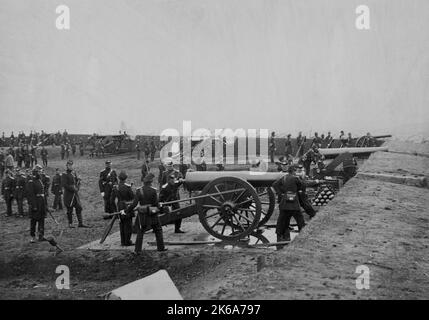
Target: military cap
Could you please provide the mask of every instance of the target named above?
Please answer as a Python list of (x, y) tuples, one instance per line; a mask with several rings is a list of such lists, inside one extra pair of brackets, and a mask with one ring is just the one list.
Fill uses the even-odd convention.
[(73, 165), (73, 161), (72, 160), (68, 160), (67, 163), (67, 165)]
[(44, 168), (40, 165), (39, 164), (35, 165), (35, 166), (33, 170), (41, 170)]
[(106, 160), (105, 163), (106, 164), (111, 164), (111, 161), (110, 160)]
[(148, 182), (152, 182), (153, 181), (155, 177), (153, 173), (150, 173), (146, 175), (143, 180), (144, 183)]
[(127, 176), (126, 172), (122, 170), (119, 175), (120, 176), (118, 176), (120, 180), (126, 180), (128, 176)]

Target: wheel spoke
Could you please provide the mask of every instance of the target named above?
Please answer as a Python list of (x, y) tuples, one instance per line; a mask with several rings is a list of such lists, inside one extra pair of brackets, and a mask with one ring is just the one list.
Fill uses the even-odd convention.
[[(218, 188), (216, 184), (214, 187), (218, 193), (222, 193), (221, 192)], [(225, 203), (226, 201), (224, 197), (223, 194), (220, 194), (220, 196), (223, 200)]]
[(234, 214), (233, 216), (238, 223), (244, 232), (245, 229), (241, 222), (239, 220)]
[(207, 219), (220, 214), (219, 211), (216, 211), (216, 212), (205, 217)]
[(237, 198), (235, 198), (231, 201), (237, 202), (242, 196), (245, 192), (246, 190), (243, 189)]
[(221, 234), (223, 235), (226, 227), (226, 223), (224, 223), (222, 229)]
[(254, 222), (253, 221), (247, 217), (240, 214), (241, 213), (236, 212), (236, 214), (240, 216), (242, 218), (246, 220), (250, 223)]
[(220, 209), (220, 206), (212, 205), (204, 204), (206, 205), (202, 205), (202, 207), (212, 209)]
[(217, 203), (222, 204), (222, 202), (221, 202), (217, 199), (212, 196), (209, 196), (209, 197), (217, 202)]
[(218, 223), (219, 223), (222, 218), (223, 217), (219, 217), (216, 221), (211, 227), (212, 230)]

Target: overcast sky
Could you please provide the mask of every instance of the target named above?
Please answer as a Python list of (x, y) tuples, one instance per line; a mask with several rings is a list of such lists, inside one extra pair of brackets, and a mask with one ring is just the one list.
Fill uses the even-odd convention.
[[(370, 30), (357, 30), (355, 26), (356, 8), (362, 1), (342, 0), (99, 0), (0, 0), (0, 131), (38, 130), (53, 131), (66, 129), (74, 133), (115, 133), (124, 128), (133, 134), (158, 133), (167, 128), (181, 129), (182, 120), (191, 120), (193, 128), (264, 128), (284, 133), (331, 131), (336, 134), (341, 129), (358, 134), (370, 131), (377, 134), (405, 131), (408, 135), (427, 131), (429, 124), (429, 0), (390, 0), (364, 1), (370, 8)], [(55, 28), (55, 7), (60, 4), (68, 5), (71, 12), (71, 29), (60, 31)]]

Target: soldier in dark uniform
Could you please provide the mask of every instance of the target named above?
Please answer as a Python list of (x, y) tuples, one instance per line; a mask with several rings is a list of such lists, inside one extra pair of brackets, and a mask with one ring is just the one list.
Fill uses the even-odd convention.
[(63, 209), (62, 198), (62, 193), (61, 182), (61, 176), (59, 172), (59, 169), (57, 168), (54, 176), (52, 180), (52, 182), (51, 191), (54, 196), (53, 209), (56, 210), (61, 210)]
[[(120, 228), (121, 246), (129, 246), (133, 245), (131, 240), (132, 230), (132, 219), (134, 215), (133, 211), (128, 211), (128, 208), (131, 204), (134, 199), (134, 193), (132, 189), (131, 185), (126, 183), (127, 175), (125, 171), (121, 171), (119, 175), (119, 183), (113, 190), (111, 197), (111, 201), (117, 208), (121, 213), (119, 217), (120, 221)], [(117, 203), (115, 202), (117, 199)]]
[(301, 182), (294, 174), (294, 167), (289, 165), (288, 174), (275, 181), (272, 185), (277, 194), (281, 196), (281, 200), (279, 204), (279, 216), (277, 222), (276, 232), (277, 236), (277, 241), (290, 241), (290, 232), (289, 230), (290, 220), (293, 216), (296, 221), (300, 231), (303, 228), (305, 224), (303, 216), (300, 210), (298, 192), (304, 190)]
[(143, 150), (145, 155), (145, 159), (149, 159), (150, 153), (150, 147), (148, 143), (146, 142), (148, 141), (144, 141), (143, 148)]
[[(135, 247), (135, 253), (138, 254), (142, 251), (143, 238), (144, 232), (148, 226), (151, 226), (156, 238), (158, 251), (163, 251), (167, 250), (164, 245), (162, 230), (158, 214), (156, 211), (152, 213), (147, 210), (140, 210), (137, 214), (137, 220), (138, 230)], [(151, 186), (154, 176), (151, 172), (143, 180), (144, 185), (136, 190), (135, 198), (133, 202), (126, 211), (127, 213), (131, 213), (137, 205), (146, 206), (158, 207), (159, 203), (158, 202), (157, 190)]]
[(32, 167), (34, 166), (32, 165), (37, 165), (38, 162), (37, 161), (36, 147), (32, 145), (31, 144), (30, 150), (31, 166)]
[(135, 147), (137, 155), (137, 160), (140, 160), (141, 154), (141, 152), (140, 141), (138, 140)]
[(155, 158), (156, 149), (156, 145), (154, 140), (152, 140), (150, 146), (150, 156), (151, 162), (153, 162)]
[[(162, 202), (167, 202), (181, 199), (180, 198), (179, 193), (179, 187), (182, 183), (182, 176), (180, 172), (176, 170), (172, 169), (168, 169), (164, 174), (165, 179), (168, 181), (161, 187), (159, 199)], [(175, 222), (175, 233), (186, 233), (180, 229), (181, 227), (182, 219), (176, 219)], [(173, 210), (181, 208), (180, 207), (179, 203), (175, 203), (171, 205)]]
[(331, 132), (328, 132), (327, 137), (326, 135), (325, 142), (326, 148), (330, 148), (332, 144), (333, 140), (333, 137), (331, 136)]
[(61, 155), (61, 159), (64, 160), (65, 156), (65, 146), (62, 142), (61, 147), (61, 152), (60, 150)]
[(5, 170), (5, 156), (2, 149), (1, 151), (0, 149), (0, 180), (3, 179), (4, 174)]
[(163, 175), (166, 170), (166, 168), (163, 162), (162, 163), (162, 159), (160, 159), (160, 164), (158, 166), (159, 173), (158, 176), (158, 183), (161, 188), (162, 184)]
[(31, 163), (32, 159), (30, 150), (28, 145), (25, 145), (25, 147), (23, 155), (25, 166), (27, 168), (31, 168)]
[(352, 135), (349, 131), (346, 144), (346, 147), (352, 147), (353, 143), (353, 140)]
[(11, 170), (7, 169), (5, 173), (7, 175), (6, 176), (2, 181), (1, 193), (6, 204), (7, 210), (6, 215), (8, 216), (12, 216), (12, 203), (14, 194), (15, 186), (15, 179), (13, 178), (13, 174)]
[(291, 134), (289, 134), (288, 133), (287, 138), (285, 142), (285, 153), (286, 157), (290, 157), (288, 156), (292, 155), (292, 147)]
[(109, 175), (112, 169), (111, 168), (111, 162), (110, 160), (106, 160), (105, 165), (105, 169), (100, 172), (99, 176), (99, 180), (98, 185), (99, 183), (99, 189), (104, 201), (104, 212), (106, 213), (110, 213), (109, 210), (109, 199), (106, 194), (105, 189), (105, 187), (109, 181)]
[(304, 145), (303, 147), (304, 141), (304, 137), (302, 136), (302, 132), (299, 132), (299, 133), (296, 139), (297, 148), (296, 155), (297, 157), (301, 157), (303, 155), (304, 151)]
[(47, 209), (44, 190), (44, 186), (41, 180), (41, 176), (38, 167), (34, 168), (32, 178), (28, 182), (26, 191), (27, 195), (28, 202), (31, 209), (30, 214), (30, 235), (32, 238), (30, 242), (36, 242), (35, 236), (36, 226), (37, 225), (39, 241), (43, 241), (44, 237), (44, 228), (45, 220), (47, 213)]
[(272, 132), (271, 135), (269, 142), (269, 148), (271, 163), (274, 163), (274, 157), (276, 149), (275, 138), (275, 132)]
[(306, 188), (308, 187), (312, 187), (317, 185), (321, 182), (318, 180), (309, 180), (302, 165), (299, 165), (297, 172), (296, 170), (296, 175), (300, 180), (303, 186), (302, 190), (298, 191), (299, 201), (300, 206), (304, 209), (305, 213), (309, 215), (310, 219), (314, 217), (316, 214), (316, 212), (312, 206), (308, 198), (308, 196), (306, 192)]
[(79, 148), (80, 156), (84, 156), (84, 145), (82, 141), (80, 141), (79, 146)]
[(19, 168), (17, 168), (15, 178), (15, 189), (14, 196), (17, 202), (18, 209), (18, 213), (22, 218), (24, 215), (24, 211), (23, 206), (24, 198), (26, 195), (26, 189), (27, 181), (26, 177), (21, 171)]
[(45, 199), (46, 203), (46, 206), (48, 209), (49, 186), (50, 188), (50, 177), (45, 173), (43, 169), (40, 165), (36, 165), (38, 168), (40, 172), (41, 180), (44, 186)]
[(108, 175), (108, 180), (104, 187), (104, 191), (107, 203), (107, 213), (112, 213), (117, 212), (117, 210), (116, 205), (114, 201), (112, 201), (112, 194), (114, 190), (118, 184), (118, 180), (117, 175), (115, 170), (111, 170), (109, 174)]
[(312, 143), (312, 145), (316, 145), (319, 149), (321, 147), (322, 143), (322, 139), (319, 137), (317, 132), (315, 132), (314, 137)]
[(75, 156), (76, 152), (76, 144), (73, 142), (71, 146), (73, 158)]
[(69, 160), (67, 163), (67, 170), (62, 174), (61, 179), (61, 184), (64, 191), (64, 204), (67, 209), (67, 215), (69, 224), (69, 228), (73, 228), (73, 219), (72, 214), (74, 209), (76, 210), (76, 214), (78, 221), (78, 227), (89, 227), (83, 224), (82, 215), (82, 208), (79, 195), (78, 195), (80, 184), (80, 180), (77, 176), (76, 172), (73, 169), (73, 161)]
[(42, 163), (44, 167), (47, 167), (48, 165), (48, 152), (44, 146), (42, 146), (42, 148), (40, 152), (41, 157), (42, 159)]
[(141, 181), (143, 182), (144, 179), (146, 175), (150, 172), (149, 161), (147, 158), (143, 163), (142, 167), (141, 168)]
[(24, 146), (21, 146), (17, 148), (16, 153), (17, 165), (20, 169), (21, 168), (24, 160), (24, 155), (25, 151), (24, 150)]

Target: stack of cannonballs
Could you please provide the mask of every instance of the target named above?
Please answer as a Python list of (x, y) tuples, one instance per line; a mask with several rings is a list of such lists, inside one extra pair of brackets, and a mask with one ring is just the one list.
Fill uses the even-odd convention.
[(329, 201), (333, 199), (335, 195), (335, 191), (334, 190), (331, 186), (327, 185), (323, 185), (321, 186), (320, 186), (315, 195), (312, 201), (312, 205), (315, 206), (323, 206), (327, 205)]

